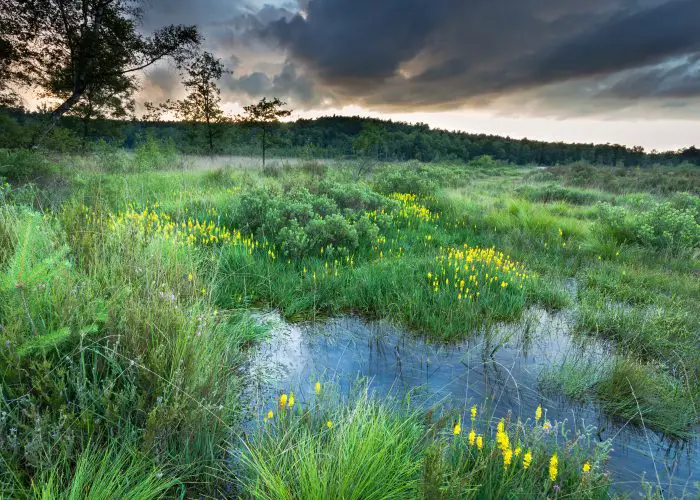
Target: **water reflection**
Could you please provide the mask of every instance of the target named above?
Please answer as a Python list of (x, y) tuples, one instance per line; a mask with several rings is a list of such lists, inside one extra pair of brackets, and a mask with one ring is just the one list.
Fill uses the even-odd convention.
[(613, 447), (608, 467), (619, 489), (639, 490), (642, 473), (649, 481), (657, 483), (654, 464), (660, 481), (669, 492), (697, 494), (697, 483), (700, 479), (700, 457), (697, 439), (690, 442), (671, 441), (654, 432), (644, 433), (635, 427), (608, 419), (593, 407), (572, 402), (566, 398), (540, 392), (539, 379), (544, 369), (559, 365), (570, 357), (589, 364), (591, 370), (601, 369), (612, 347), (589, 339), (582, 345), (569, 334), (572, 317), (566, 313), (550, 314), (543, 310), (531, 310), (522, 323), (502, 326), (488, 335), (481, 335), (456, 345), (438, 345), (427, 343), (386, 323), (367, 322), (355, 317), (343, 317), (316, 324), (290, 325), (271, 312), (260, 319), (275, 324), (271, 339), (260, 347), (249, 365), (250, 383), (248, 394), (253, 412), (261, 412), (273, 403), (277, 394), (293, 390), (299, 403), (303, 403), (311, 398), (315, 379), (334, 380), (343, 395), (350, 392), (358, 377), (366, 379), (371, 390), (379, 397), (391, 394), (400, 397), (410, 394), (411, 402), (427, 407), (440, 404), (466, 411), (473, 404), (486, 404), (488, 413), (494, 421), (510, 412), (524, 420), (532, 417), (538, 403), (547, 408), (549, 419), (565, 422), (572, 431), (593, 425), (597, 428), (597, 440), (612, 439)]

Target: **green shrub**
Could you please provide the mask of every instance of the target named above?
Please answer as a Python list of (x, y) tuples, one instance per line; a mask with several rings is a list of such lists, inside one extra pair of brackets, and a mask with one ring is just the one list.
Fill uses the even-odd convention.
[(144, 142), (137, 147), (133, 154), (131, 170), (138, 172), (150, 171), (176, 167), (178, 164), (178, 156), (176, 148), (172, 140), (165, 142), (159, 142), (153, 136), (149, 135)]
[(378, 191), (385, 194), (398, 193), (408, 193), (425, 196), (432, 195), (436, 190), (438, 186), (437, 182), (426, 175), (422, 175), (419, 171), (413, 169), (408, 166), (392, 166), (379, 169), (374, 175), (374, 188)]
[(542, 186), (525, 185), (518, 188), (515, 192), (520, 196), (531, 201), (546, 203), (561, 201), (576, 205), (589, 205), (604, 198), (597, 193), (583, 190), (569, 188), (553, 183), (549, 183)]
[[(294, 188), (284, 193), (264, 188), (253, 188), (242, 193), (231, 219), (231, 224), (239, 229), (245, 234), (251, 234), (261, 241), (266, 241), (274, 245), (285, 258), (300, 258), (310, 255), (319, 255), (322, 248), (327, 257), (346, 256), (354, 252), (362, 245), (369, 246), (372, 238), (378, 234), (378, 229), (360, 211), (346, 210), (345, 216), (341, 215), (334, 200), (323, 194), (314, 194), (305, 188)], [(333, 188), (327, 190), (333, 194)]]
[(600, 221), (605, 228), (618, 242), (623, 243), (635, 242), (645, 246), (677, 252), (691, 250), (700, 246), (700, 224), (695, 220), (698, 216), (695, 208), (675, 208), (670, 202), (656, 203), (650, 210), (632, 213), (622, 207), (616, 207), (606, 203), (600, 203), (599, 208)]
[(47, 182), (60, 172), (58, 166), (54, 163), (42, 152), (25, 149), (15, 150), (0, 149), (0, 177), (4, 177), (8, 182), (15, 184), (21, 184), (31, 182)]

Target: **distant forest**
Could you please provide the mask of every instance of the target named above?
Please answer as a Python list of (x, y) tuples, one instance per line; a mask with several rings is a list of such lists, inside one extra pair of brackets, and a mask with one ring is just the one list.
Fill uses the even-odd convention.
[[(659, 152), (646, 152), (640, 147), (627, 147), (615, 144), (570, 144), (432, 129), (426, 124), (413, 124), (358, 117), (331, 116), (315, 119), (302, 119), (277, 125), (268, 138), (270, 155), (281, 157), (298, 157), (312, 159), (335, 158), (365, 158), (383, 161), (403, 161), (407, 160), (465, 162), (486, 154), (497, 160), (514, 164), (555, 165), (583, 161), (593, 164), (631, 166), (657, 164), (675, 165), (685, 163), (700, 165), (700, 150), (693, 146), (679, 151)], [(64, 152), (78, 152), (109, 146), (132, 149), (149, 139), (171, 144), (184, 154), (209, 154), (205, 127), (202, 123), (93, 119), (88, 121), (65, 115), (42, 141), (42, 147)], [(0, 111), (0, 148), (12, 149), (31, 145), (38, 131), (46, 128), (46, 115), (7, 108)], [(254, 126), (231, 123), (215, 124), (214, 153), (225, 155), (259, 155), (259, 129)]]

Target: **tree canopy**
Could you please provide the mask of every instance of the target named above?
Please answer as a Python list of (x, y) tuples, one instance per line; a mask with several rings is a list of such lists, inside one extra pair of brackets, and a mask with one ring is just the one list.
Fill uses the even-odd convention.
[(4, 87), (10, 81), (38, 86), (46, 95), (60, 99), (61, 103), (50, 113), (54, 121), (70, 110), (88, 94), (105, 101), (136, 89), (135, 76), (137, 72), (165, 58), (171, 58), (178, 65), (190, 58), (202, 39), (195, 26), (172, 25), (161, 28), (148, 35), (142, 33), (140, 29), (145, 1), (135, 0), (2, 0), (0, 19), (0, 49), (12, 56), (5, 65), (9, 67), (0, 73)]
[(283, 109), (286, 104), (276, 97), (271, 100), (267, 100), (264, 96), (258, 103), (246, 106), (244, 106), (244, 115), (238, 118), (238, 122), (247, 126), (251, 126), (260, 128), (261, 132), (262, 160), (263, 166), (265, 165), (267, 140), (268, 130), (273, 126), (279, 123), (281, 118), (291, 116), (291, 110)]

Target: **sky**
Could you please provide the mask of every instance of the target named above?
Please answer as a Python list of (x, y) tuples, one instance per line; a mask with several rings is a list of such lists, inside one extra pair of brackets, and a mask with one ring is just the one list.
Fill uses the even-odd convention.
[[(147, 0), (143, 28), (147, 30), (170, 24), (196, 24), (205, 37), (204, 48), (221, 58), (230, 71), (220, 82), (225, 109), (233, 113), (264, 96), (277, 96), (289, 103), (296, 118), (335, 114), (371, 116), (425, 124), (442, 129), (570, 142), (618, 143), (662, 150), (700, 144), (700, 0), (271, 0), (268, 4), (255, 0)], [(142, 83), (139, 100), (157, 100), (182, 96), (177, 73), (166, 63), (148, 70)]]

